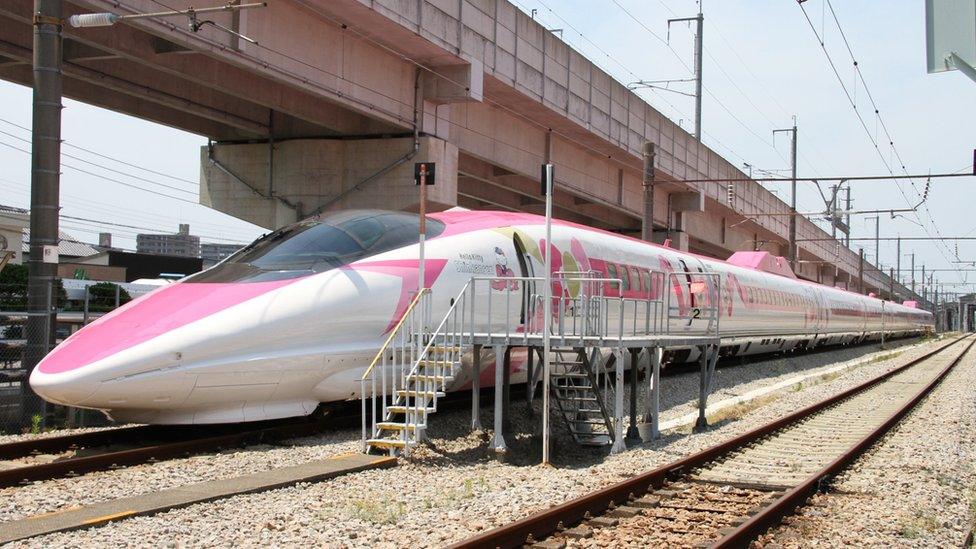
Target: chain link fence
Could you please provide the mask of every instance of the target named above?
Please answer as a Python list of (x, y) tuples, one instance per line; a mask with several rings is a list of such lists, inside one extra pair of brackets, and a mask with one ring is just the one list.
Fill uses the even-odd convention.
[[(27, 283), (0, 283), (0, 435), (39, 431), (49, 428), (82, 426), (103, 424), (107, 422), (103, 414), (95, 411), (77, 409), (46, 403), (29, 388), (29, 365), (37, 362), (55, 346), (80, 328), (129, 301), (130, 297), (126, 290), (110, 282), (74, 284), (67, 291), (61, 280), (56, 280), (49, 300), (51, 314), (27, 312)], [(41, 342), (50, 339), (50, 344), (46, 346)]]

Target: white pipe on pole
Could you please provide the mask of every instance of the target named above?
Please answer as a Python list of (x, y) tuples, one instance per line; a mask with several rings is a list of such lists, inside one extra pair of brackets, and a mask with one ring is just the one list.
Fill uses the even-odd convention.
[(554, 165), (550, 163), (542, 165), (542, 185), (546, 197), (545, 208), (545, 248), (544, 252), (545, 266), (545, 281), (543, 291), (544, 306), (543, 311), (544, 316), (543, 323), (543, 443), (542, 460), (543, 464), (550, 464), (550, 431), (549, 427), (550, 391), (550, 334), (552, 303), (552, 236), (551, 232), (554, 170)]

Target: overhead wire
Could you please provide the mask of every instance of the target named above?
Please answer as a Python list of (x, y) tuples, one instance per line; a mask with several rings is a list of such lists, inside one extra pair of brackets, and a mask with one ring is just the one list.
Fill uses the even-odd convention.
[[(125, 176), (148, 183), (172, 190), (185, 193), (192, 195), (196, 195), (198, 191), (193, 191), (157, 182), (153, 180), (111, 168), (79, 157), (62, 151), (61, 155), (68, 158), (117, 174)], [(21, 137), (15, 135), (6, 131), (0, 130), (0, 134), (5, 135), (26, 143), (31, 143), (31, 140)]]
[[(889, 174), (894, 175), (894, 171), (879, 147), (878, 141), (868, 127), (858, 108), (854, 96), (845, 83), (832, 57), (826, 47), (824, 36), (818, 32), (815, 26), (802, 2), (798, 2), (801, 11), (817, 39), (831, 69), (853, 109), (855, 115), (882, 162)], [(846, 46), (863, 85), (867, 88), (856, 58), (836, 15), (829, 0), (824, 0), (833, 14), (835, 22), (842, 35)], [(952, 263), (945, 251), (952, 253), (943, 242), (937, 240), (936, 247), (947, 263)], [(912, 207), (917, 206), (907, 196), (899, 181), (895, 179), (896, 186), (908, 205)], [(926, 205), (925, 209), (935, 231), (941, 236), (941, 232)], [(873, 100), (873, 96), (868, 92), (869, 97), (875, 110), (875, 114), (880, 118), (880, 112)], [(920, 225), (927, 236), (933, 237), (926, 226)], [(912, 210), (915, 217), (922, 223), (921, 217), (916, 210)], [(889, 138), (889, 144), (894, 150), (894, 140), (886, 133)], [(913, 187), (920, 199), (922, 196), (912, 182)], [(904, 163), (901, 168), (905, 170)]]
[[(62, 140), (62, 145), (76, 149), (101, 158), (163, 177), (195, 186), (199, 186), (199, 182), (187, 179), (151, 169), (114, 157), (77, 145), (67, 140)], [(0, 118), (0, 122), (2, 122), (30, 133), (32, 129), (12, 121)]]
[[(155, 223), (181, 223), (186, 220), (173, 217), (160, 216), (145, 212), (133, 215), (126, 210), (115, 208), (105, 207), (105, 204), (62, 193), (62, 204), (65, 209), (72, 208), (90, 212), (95, 215), (111, 215), (113, 219), (120, 219), (137, 223), (154, 220), (149, 218), (156, 218)], [(215, 230), (225, 234), (219, 238), (230, 236), (236, 236), (235, 241), (242, 240), (249, 241), (254, 238), (252, 233), (238, 229), (231, 229), (223, 225), (195, 221), (191, 222), (195, 226), (202, 226), (207, 230)], [(29, 202), (30, 191), (29, 183), (22, 183), (0, 177), (0, 189), (26, 197), (25, 203)], [(141, 228), (164, 233), (168, 231), (165, 227)], [(209, 237), (205, 234), (200, 236)]]
[[(702, 87), (706, 94), (715, 101), (715, 103), (743, 128), (760, 142), (773, 149), (776, 154), (786, 161), (781, 152), (776, 148), (771, 140), (762, 136), (738, 117), (719, 97), (712, 92), (710, 88), (703, 83)], [(617, 0), (611, 1), (615, 5), (649, 34), (669, 49), (675, 58), (689, 73), (694, 74), (694, 71), (668, 41), (655, 32)]]

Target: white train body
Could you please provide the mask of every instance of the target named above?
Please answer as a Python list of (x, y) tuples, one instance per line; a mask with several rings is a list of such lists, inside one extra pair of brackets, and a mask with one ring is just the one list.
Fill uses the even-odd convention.
[[(252, 421), (310, 414), (320, 403), (358, 398), (361, 375), (406, 307), (418, 283), (417, 215), (391, 212), (353, 210), (310, 220), (274, 232), (213, 268), (150, 293), (97, 320), (65, 340), (37, 366), (29, 379), (34, 390), (48, 401), (105, 410), (117, 420), (153, 423), (214, 423)], [(932, 318), (929, 312), (760, 270), (709, 259), (571, 223), (556, 221), (552, 230), (553, 270), (597, 271), (605, 277), (622, 279), (622, 285), (605, 289), (638, 298), (654, 291), (650, 271), (700, 271), (717, 273), (722, 288), (720, 325), (724, 354), (748, 354), (876, 338), (884, 332), (893, 337), (931, 331)], [(432, 290), (433, 317), (439, 319), (472, 276), (541, 276), (544, 218), (528, 214), (474, 211), (450, 211), (428, 216), (425, 277)], [(689, 293), (681, 277), (664, 286), (677, 304)], [(520, 381), (523, 366), (515, 354), (513, 380)], [(678, 351), (676, 360), (694, 360), (693, 353)], [(489, 365), (483, 379), (488, 385), (493, 378)]]

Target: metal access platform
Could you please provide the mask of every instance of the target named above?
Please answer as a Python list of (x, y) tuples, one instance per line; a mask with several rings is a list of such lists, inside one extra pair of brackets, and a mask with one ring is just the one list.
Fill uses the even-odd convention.
[[(491, 448), (498, 452), (507, 452), (503, 427), (509, 403), (511, 349), (527, 348), (526, 391), (530, 410), (537, 385), (542, 383), (544, 444), (548, 444), (550, 410), (561, 417), (578, 443), (593, 445), (612, 444), (611, 452), (626, 450), (625, 439), (638, 440), (638, 374), (643, 373), (648, 386), (643, 418), (651, 437), (657, 437), (661, 361), (665, 350), (698, 349), (701, 372), (698, 428), (706, 426), (704, 413), (720, 345), (721, 282), (718, 273), (646, 271), (632, 289), (621, 278), (606, 278), (595, 272), (556, 272), (547, 293), (545, 277), (473, 277), (450, 302), (447, 312), (437, 321), (431, 315), (435, 298), (430, 289), (420, 289), (361, 379), (363, 451), (407, 452), (422, 439), (430, 417), (437, 411), (437, 403), (460, 380), (471, 380), (472, 429), (480, 429), (480, 383), (484, 348), (494, 350), (494, 421)], [(624, 374), (629, 353), (632, 373), (629, 426), (624, 434)], [(639, 355), (644, 351), (649, 357), (645, 371), (641, 373)]]

